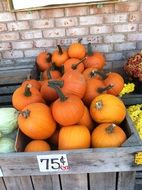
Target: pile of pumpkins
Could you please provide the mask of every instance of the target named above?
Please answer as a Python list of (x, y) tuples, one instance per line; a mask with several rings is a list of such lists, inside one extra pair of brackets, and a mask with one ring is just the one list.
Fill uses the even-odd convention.
[(43, 51), (38, 54), (36, 58), (36, 63), (41, 75), (40, 80), (30, 79), (24, 80), (21, 86), (14, 91), (12, 97), (12, 104), (15, 109), (19, 111), (18, 120), (18, 125), (21, 131), (31, 139), (30, 143), (27, 144), (24, 151), (28, 152), (31, 151), (45, 151), (53, 149), (63, 150), (78, 149), (83, 149), (93, 147), (101, 148), (104, 147), (120, 147), (127, 137), (125, 133), (120, 125), (125, 118), (126, 114), (126, 110), (125, 106), (119, 97), (119, 94), (123, 88), (124, 84), (123, 76), (115, 72), (106, 73), (104, 70), (106, 63), (105, 56), (100, 52), (93, 51), (91, 43), (86, 47), (79, 41), (70, 44), (68, 48), (64, 49), (58, 44), (57, 48), (51, 53)]

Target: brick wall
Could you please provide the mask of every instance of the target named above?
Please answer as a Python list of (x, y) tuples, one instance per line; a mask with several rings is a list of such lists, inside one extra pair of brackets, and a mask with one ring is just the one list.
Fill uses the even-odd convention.
[(0, 55), (1, 63), (8, 64), (19, 62), (27, 62), (35, 60), (35, 56), (42, 50), (46, 50), (52, 52), (55, 48), (56, 44), (61, 44), (62, 46), (66, 46), (75, 41), (81, 36), (85, 45), (90, 41), (95, 49), (105, 53), (107, 60), (107, 67), (111, 67), (116, 68), (122, 65), (130, 55), (142, 49), (142, 0), (130, 0), (127, 2), (105, 5), (98, 9), (96, 5), (67, 8), (53, 9), (48, 9), (36, 11), (32, 11), (12, 13), (8, 11), (7, 0), (0, 0)]

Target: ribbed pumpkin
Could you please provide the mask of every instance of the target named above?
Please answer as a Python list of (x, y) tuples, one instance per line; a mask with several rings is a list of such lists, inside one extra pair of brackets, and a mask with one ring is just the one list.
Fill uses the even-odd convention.
[(38, 81), (34, 79), (28, 79), (24, 81), (23, 81), (21, 85), (24, 89), (28, 84), (32, 85), (32, 87), (34, 87), (39, 90), (40, 90), (41, 86), (41, 83)]
[(36, 60), (36, 62), (40, 71), (42, 72), (47, 69), (50, 68), (51, 64), (51, 57), (52, 57), (51, 53), (45, 52), (40, 52), (37, 57)]
[(25, 107), (20, 114), (18, 118), (18, 124), (20, 129), (24, 134), (33, 139), (38, 140), (46, 139), (50, 137), (54, 132), (56, 128), (56, 123), (52, 116), (50, 108), (46, 105), (42, 103), (34, 103)]
[(14, 107), (18, 110), (22, 110), (25, 106), (29, 105), (29, 104), (38, 102), (43, 103), (45, 102), (41, 95), (41, 94), (37, 89), (33, 87), (29, 84), (24, 88), (22, 87), (17, 88), (14, 92), (12, 96), (12, 103), (13, 107)]
[(125, 142), (126, 138), (127, 138), (125, 132), (121, 129), (122, 128), (112, 123), (104, 123), (99, 125), (93, 130), (91, 137), (91, 139), (92, 147), (97, 148), (114, 147), (119, 147)]
[(74, 125), (72, 126), (62, 127), (59, 133), (59, 140), (58, 149), (61, 150), (79, 149), (83, 149), (91, 147), (90, 146), (90, 142), (91, 140), (90, 133), (87, 127), (86, 127), (82, 125)]
[(94, 121), (98, 122), (99, 123), (105, 123), (103, 122), (109, 123), (113, 123), (117, 124), (121, 123), (124, 119), (126, 115), (126, 109), (124, 103), (117, 97), (113, 95), (109, 94), (102, 94), (96, 97), (95, 97), (91, 103), (90, 108), (90, 113)]
[(27, 144), (25, 148), (24, 152), (39, 152), (52, 150), (51, 149), (50, 145), (46, 142), (47, 141), (42, 140), (33, 140)]

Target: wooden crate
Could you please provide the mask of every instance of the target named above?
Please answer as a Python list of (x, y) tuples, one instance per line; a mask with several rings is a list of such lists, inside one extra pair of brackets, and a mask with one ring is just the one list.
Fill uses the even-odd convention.
[[(128, 115), (124, 123), (125, 125), (124, 129), (127, 134), (127, 139), (123, 146), (118, 148), (93, 148), (81, 150), (59, 151), (28, 153), (21, 152), (5, 154), (0, 154), (0, 190), (12, 190), (10, 189), (19, 190), (64, 190), (129, 190), (133, 190), (135, 182), (136, 171), (142, 171), (142, 167), (140, 164), (139, 166), (134, 164), (134, 157), (135, 153), (142, 151), (141, 142), (137, 133)], [(28, 73), (36, 73), (32, 66), (21, 66), (23, 67), (17, 65), (13, 70), (13, 67), (5, 68), (1, 68), (0, 73), (0, 86), (3, 90), (3, 94), (1, 91), (0, 100), (1, 106), (9, 105), (11, 100), (11, 95), (13, 91), (26, 77)], [(50, 155), (57, 154), (66, 154), (68, 160), (69, 166), (69, 171), (40, 172), (38, 163), (37, 158), (38, 155), (43, 155), (46, 154)], [(24, 141), (25, 138), (22, 133), (18, 138), (23, 138)], [(23, 147), (20, 145), (18, 150)], [(22, 145), (24, 144), (21, 139)]]

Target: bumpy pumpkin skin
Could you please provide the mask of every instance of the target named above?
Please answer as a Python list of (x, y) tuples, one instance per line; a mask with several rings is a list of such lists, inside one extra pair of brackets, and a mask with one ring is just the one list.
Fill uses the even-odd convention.
[(90, 143), (91, 139), (90, 133), (87, 127), (86, 127), (82, 125), (74, 125), (72, 126), (62, 127), (59, 133), (59, 140), (58, 149), (61, 150), (79, 149), (83, 149), (88, 148), (90, 147)]
[[(118, 126), (111, 123), (105, 123), (98, 125), (93, 131), (91, 137), (91, 139), (92, 147), (97, 148), (114, 147), (120, 147), (125, 141), (127, 137), (126, 136), (126, 135), (122, 129)], [(108, 127), (112, 127), (112, 129), (108, 130)]]
[(52, 150), (51, 149), (50, 145), (46, 142), (47, 141), (42, 140), (32, 140), (31, 142), (26, 145), (24, 152), (39, 152)]
[(26, 118), (23, 114), (22, 114), (19, 115), (18, 120), (18, 124), (20, 129), (24, 134), (33, 139), (35, 139), (40, 140), (49, 138), (54, 132), (56, 128), (56, 123), (52, 116), (50, 108), (46, 105), (42, 103), (34, 103), (25, 107), (22, 111), (22, 113), (28, 110), (29, 114)]
[(117, 97), (113, 95), (109, 94), (102, 94), (96, 97), (95, 97), (91, 103), (90, 108), (90, 113), (94, 121), (96, 121), (98, 123), (105, 123), (103, 122), (109, 123), (113, 123), (117, 124), (121, 123), (124, 119), (126, 115), (126, 109), (124, 103)]

